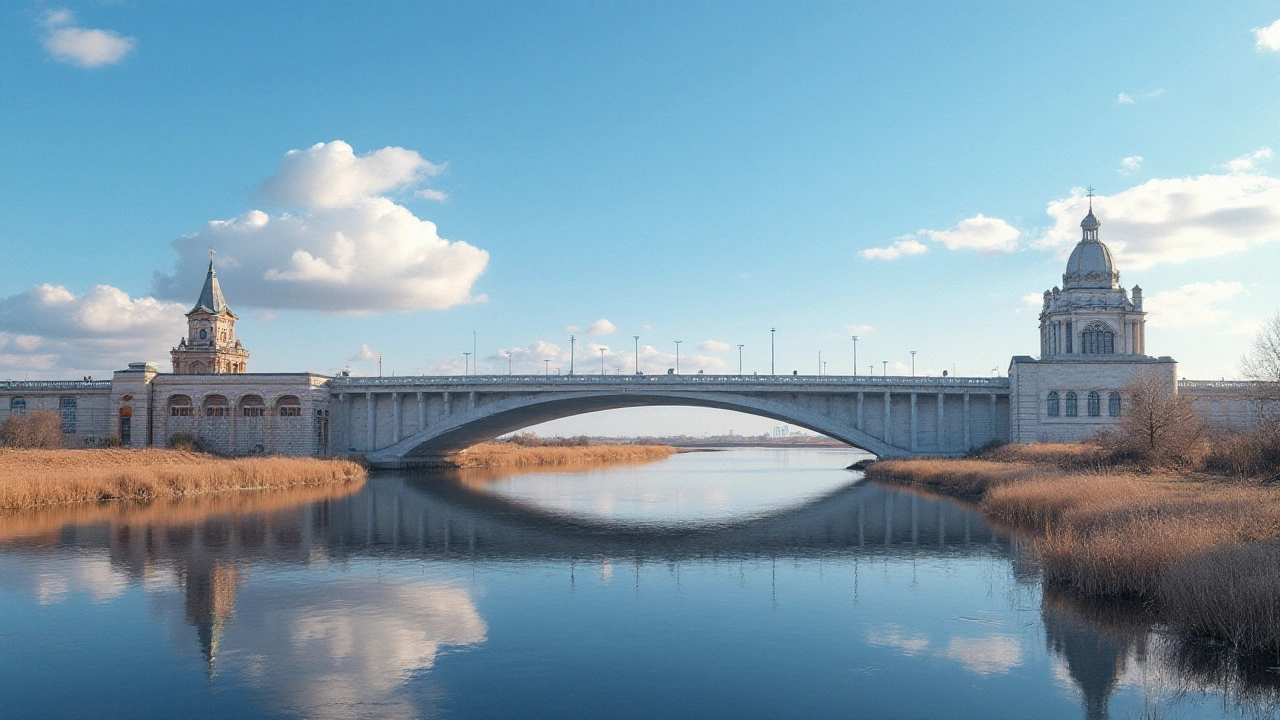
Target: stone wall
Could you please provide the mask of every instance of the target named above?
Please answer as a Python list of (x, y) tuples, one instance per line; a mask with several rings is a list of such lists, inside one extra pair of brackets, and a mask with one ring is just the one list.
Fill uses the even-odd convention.
[(111, 383), (107, 381), (10, 381), (0, 383), (0, 424), (6, 420), (15, 406), (24, 406), (27, 414), (38, 410), (50, 410), (64, 417), (64, 442), (67, 447), (78, 447), (99, 445), (112, 434)]
[(300, 374), (259, 374), (157, 375), (152, 380), (152, 445), (164, 448), (173, 436), (180, 433), (200, 439), (217, 451), (235, 454), (269, 453), (291, 455), (317, 455), (331, 452), (328, 433), (329, 395), (325, 377), (304, 373)]
[[(1111, 392), (1121, 392), (1121, 416), (1128, 404), (1123, 391), (1137, 371), (1143, 370), (1156, 373), (1169, 383), (1171, 392), (1177, 385), (1177, 364), (1172, 359), (1113, 355), (1086, 360), (1054, 358), (1040, 361), (1024, 356), (1014, 358), (1010, 367), (1012, 412), (1010, 433), (1012, 442), (1077, 442), (1089, 439), (1099, 431), (1120, 422), (1120, 417), (1109, 415), (1107, 398)], [(1089, 417), (1087, 401), (1089, 391), (1097, 391), (1101, 397), (1100, 415)], [(1066, 414), (1066, 393), (1074, 390), (1078, 399), (1078, 415), (1072, 418)], [(1060, 410), (1056, 417), (1049, 415), (1049, 394), (1052, 390), (1059, 393)]]

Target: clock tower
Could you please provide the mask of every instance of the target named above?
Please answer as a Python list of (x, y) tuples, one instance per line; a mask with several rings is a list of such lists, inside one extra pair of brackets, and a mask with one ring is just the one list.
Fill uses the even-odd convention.
[(173, 372), (177, 374), (246, 373), (248, 353), (235, 336), (235, 323), (238, 318), (229, 308), (221, 291), (213, 261), (213, 250), (210, 248), (210, 263), (200, 296), (192, 310), (186, 314), (188, 321), (188, 333), (171, 352)]

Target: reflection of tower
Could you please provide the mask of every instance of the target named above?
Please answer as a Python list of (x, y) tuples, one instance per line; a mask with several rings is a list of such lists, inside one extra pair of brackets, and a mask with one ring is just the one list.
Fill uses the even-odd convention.
[(1101, 632), (1079, 615), (1062, 606), (1061, 601), (1053, 602), (1048, 597), (1041, 607), (1048, 648), (1065, 660), (1069, 673), (1083, 694), (1086, 720), (1104, 720), (1109, 717), (1108, 707), (1109, 697), (1115, 690), (1126, 663), (1130, 643), (1121, 636)]
[(187, 619), (196, 627), (202, 651), (208, 664), (208, 675), (212, 679), (218, 647), (222, 632), (233, 612), (240, 568), (233, 564), (214, 562), (210, 564), (202, 563), (188, 567), (185, 574), (186, 608)]

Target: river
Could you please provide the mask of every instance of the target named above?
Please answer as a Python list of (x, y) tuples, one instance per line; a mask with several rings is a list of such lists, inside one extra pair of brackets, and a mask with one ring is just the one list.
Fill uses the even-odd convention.
[(439, 475), (376, 475), (357, 492), (321, 489), (218, 497), (141, 507), (80, 508), (0, 517), (0, 718), (417, 718), (1196, 718), (1276, 716), (1277, 675), (1206, 646), (1169, 637), (1137, 610), (1046, 596), (1026, 548), (961, 504), (872, 484), (846, 469), (858, 452), (826, 449), (736, 449), (680, 454), (663, 461), (580, 471), (470, 471)]

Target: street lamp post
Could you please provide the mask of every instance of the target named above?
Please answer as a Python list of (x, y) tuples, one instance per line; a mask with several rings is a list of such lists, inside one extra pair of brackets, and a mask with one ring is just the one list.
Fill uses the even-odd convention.
[(674, 341), (676, 348), (675, 373), (678, 375), (680, 374), (679, 359), (680, 344), (684, 341)]
[(508, 371), (509, 376), (512, 375), (512, 357), (513, 357), (512, 353), (508, 351), (506, 354), (507, 356), (509, 368), (509, 373)]
[(635, 372), (637, 375), (640, 374), (639, 367), (639, 349), (638, 344), (639, 336), (633, 336), (635, 343)]
[(571, 355), (570, 359), (571, 361), (569, 374), (572, 375), (574, 374), (574, 362), (575, 356), (576, 336), (571, 334)]
[(738, 344), (737, 346), (739, 350), (739, 376), (743, 375), (742, 350), (745, 344)]
[(771, 327), (771, 375), (776, 375), (775, 366), (775, 342), (776, 327)]
[(914, 378), (915, 374), (915, 359), (917, 351), (914, 350), (910, 351), (912, 361), (911, 359), (912, 364), (911, 369), (911, 374)]
[(383, 355), (380, 353), (378, 357), (378, 376), (382, 378), (382, 363)]
[(823, 367), (822, 352), (821, 349), (818, 353), (818, 375), (821, 376), (823, 375)]
[(544, 359), (544, 376), (549, 376), (549, 365), (550, 359)]
[(468, 352), (464, 352), (464, 376), (470, 374), (470, 370), (469, 359), (472, 353)]
[(603, 376), (605, 373), (605, 352), (606, 352), (605, 348), (600, 348), (601, 364), (601, 375)]
[(854, 335), (852, 336), (853, 346), (853, 356), (854, 364), (853, 369), (854, 371), (853, 373), (856, 377), (857, 373), (857, 354), (856, 350), (857, 346), (858, 336)]
[(887, 377), (887, 360), (883, 360), (882, 363), (882, 377)]

